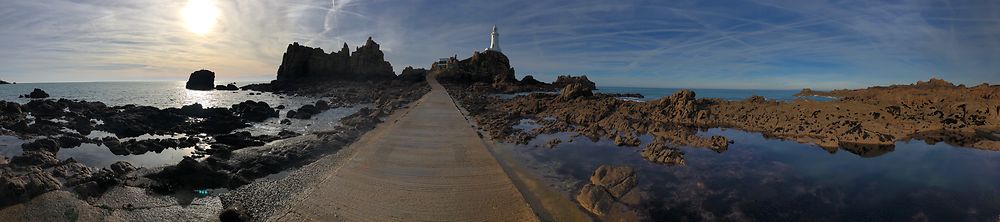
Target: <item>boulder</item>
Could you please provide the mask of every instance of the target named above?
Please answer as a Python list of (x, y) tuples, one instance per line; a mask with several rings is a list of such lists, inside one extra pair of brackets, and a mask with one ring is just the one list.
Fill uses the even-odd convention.
[(589, 212), (597, 216), (602, 221), (641, 221), (646, 216), (635, 209), (631, 206), (637, 204), (636, 197), (638, 194), (632, 191), (637, 184), (637, 180), (633, 168), (626, 166), (615, 166), (601, 165), (590, 178), (590, 183), (585, 185), (576, 196), (577, 202), (585, 209)]
[(46, 98), (50, 97), (50, 95), (41, 89), (35, 88), (33, 91), (28, 94), (22, 96), (23, 98), (27, 98), (38, 99)]
[(120, 175), (125, 175), (131, 172), (136, 170), (136, 169), (133, 165), (128, 162), (124, 161), (118, 161), (109, 166), (111, 167), (110, 168), (115, 174)]
[(558, 98), (567, 100), (582, 97), (589, 97), (594, 95), (590, 88), (582, 84), (577, 83), (573, 83), (566, 86), (562, 89)]
[(28, 173), (16, 175), (4, 169), (0, 169), (0, 208), (16, 203), (26, 201), (35, 196), (58, 189), (63, 185), (59, 181), (51, 175), (40, 168), (32, 167)]
[(654, 143), (647, 144), (646, 148), (641, 151), (641, 156), (645, 159), (651, 162), (660, 164), (677, 165), (682, 165), (685, 163), (684, 158), (684, 154), (681, 150), (674, 148), (669, 147), (664, 144)]
[(260, 122), (273, 117), (279, 117), (278, 111), (272, 108), (265, 102), (257, 102), (248, 100), (232, 106), (231, 111), (232, 109), (233, 113), (241, 117), (250, 121), (256, 122)]
[(210, 90), (214, 89), (215, 73), (211, 71), (207, 70), (199, 70), (190, 74), (189, 78), (186, 84), (186, 89), (197, 90)]

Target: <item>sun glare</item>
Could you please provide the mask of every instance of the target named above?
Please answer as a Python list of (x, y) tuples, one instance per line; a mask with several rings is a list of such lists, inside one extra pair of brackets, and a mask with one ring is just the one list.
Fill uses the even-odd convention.
[(188, 0), (181, 13), (182, 16), (186, 23), (187, 29), (193, 33), (200, 35), (204, 35), (210, 32), (215, 25), (216, 25), (219, 14), (219, 10), (214, 4), (213, 0)]

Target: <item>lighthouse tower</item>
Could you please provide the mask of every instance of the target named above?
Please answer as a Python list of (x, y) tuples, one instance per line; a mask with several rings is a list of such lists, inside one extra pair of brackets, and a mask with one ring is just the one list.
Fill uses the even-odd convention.
[(489, 48), (485, 49), (486, 50), (490, 50), (494, 51), (501, 52), (501, 49), (499, 45), (499, 33), (498, 33), (496, 25), (494, 25), (492, 30), (491, 37), (491, 42)]

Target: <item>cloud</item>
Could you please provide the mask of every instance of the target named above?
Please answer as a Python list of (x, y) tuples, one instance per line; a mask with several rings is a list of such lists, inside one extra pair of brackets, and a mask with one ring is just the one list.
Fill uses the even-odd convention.
[(520, 76), (530, 73), (543, 80), (551, 80), (560, 74), (586, 74), (603, 85), (706, 88), (841, 88), (913, 82), (934, 76), (965, 84), (1000, 82), (1000, 11), (999, 2), (986, 0), (960, 1), (915, 0), (893, 1), (758, 0), (748, 1), (552, 1), (546, 0), (448, 1), (309, 1), (305, 0), (217, 1), (222, 17), (213, 33), (200, 37), (185, 30), (179, 13), (184, 1), (51, 0), (1, 2), (0, 47), (0, 77), (20, 81), (181, 80), (194, 69), (209, 68), (230, 79), (272, 79), (286, 45), (294, 41), (336, 51), (345, 42), (355, 48), (371, 35), (380, 43), (397, 72), (407, 66), (426, 67), (437, 58), (457, 55), (463, 57), (488, 46), (490, 28), (495, 24), (500, 28), (502, 46)]

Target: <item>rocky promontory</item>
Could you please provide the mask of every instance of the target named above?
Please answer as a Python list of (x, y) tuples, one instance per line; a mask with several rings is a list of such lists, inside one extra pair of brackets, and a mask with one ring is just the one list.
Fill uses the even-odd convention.
[(350, 52), (349, 46), (345, 43), (339, 52), (325, 53), (323, 49), (300, 45), (296, 42), (288, 46), (277, 73), (276, 83), (292, 83), (302, 81), (329, 80), (390, 80), (396, 77), (390, 63), (384, 60), (384, 55), (377, 43), (370, 36), (365, 44), (360, 47), (356, 48), (354, 52)]
[(213, 90), (215, 85), (214, 83), (215, 79), (215, 73), (211, 71), (202, 69), (204, 70), (199, 70), (194, 72), (190, 75), (188, 80), (184, 88), (194, 90)]
[(12, 82), (8, 82), (3, 80), (0, 80), (0, 85), (8, 84), (12, 84)]
[(508, 57), (500, 51), (488, 50), (483, 52), (474, 52), (472, 56), (466, 59), (459, 60), (454, 56), (434, 63), (430, 71), (438, 73), (438, 79), (447, 84), (462, 87), (472, 87), (496, 93), (511, 93), (541, 91), (557, 91), (572, 83), (580, 83), (591, 90), (596, 89), (595, 84), (588, 80), (586, 76), (561, 76), (551, 84), (538, 81), (531, 75), (527, 75), (520, 81), (515, 78), (515, 70), (511, 67)]

